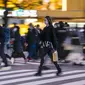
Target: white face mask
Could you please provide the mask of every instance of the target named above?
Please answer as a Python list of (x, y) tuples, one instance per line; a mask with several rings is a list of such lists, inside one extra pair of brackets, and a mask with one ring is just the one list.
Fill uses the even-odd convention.
[(16, 32), (17, 30), (17, 28), (14, 28), (13, 31)]

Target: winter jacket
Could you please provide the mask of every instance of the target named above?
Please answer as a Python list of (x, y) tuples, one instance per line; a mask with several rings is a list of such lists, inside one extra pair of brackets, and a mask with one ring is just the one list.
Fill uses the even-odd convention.
[(47, 41), (52, 43), (54, 49), (57, 49), (57, 43), (58, 45), (57, 40), (54, 27), (51, 25), (47, 27), (47, 25), (42, 32), (40, 34), (40, 38), (42, 42), (43, 42)]

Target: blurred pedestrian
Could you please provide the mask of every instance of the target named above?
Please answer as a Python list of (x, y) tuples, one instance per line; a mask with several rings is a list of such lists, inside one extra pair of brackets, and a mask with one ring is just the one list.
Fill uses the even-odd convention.
[(64, 27), (64, 22), (60, 21), (58, 22), (60, 23), (55, 23), (54, 26), (56, 33), (56, 35), (58, 43), (57, 48), (58, 46), (58, 55), (60, 60), (65, 60), (67, 56), (70, 52), (69, 50), (64, 50), (64, 48), (63, 44), (68, 35), (67, 36), (67, 32), (65, 28)]
[(27, 58), (28, 58), (28, 61), (33, 59), (37, 59), (36, 54), (36, 49), (37, 37), (37, 31), (34, 27), (32, 23), (29, 24), (28, 32), (26, 36), (26, 43), (29, 45), (27, 46), (29, 54)]
[(3, 66), (7, 67), (8, 65), (8, 63), (6, 57), (4, 53), (4, 46), (5, 38), (4, 31), (5, 27), (4, 29), (1, 25), (0, 27), (0, 55), (2, 59), (2, 61), (3, 61), (5, 65)]
[[(14, 41), (13, 45), (13, 49), (12, 58), (20, 57), (24, 57), (23, 58), (26, 64), (26, 58), (23, 52), (23, 47), (21, 43), (21, 37), (19, 31), (20, 30), (19, 26), (15, 26), (14, 30), (13, 28), (14, 38), (14, 39), (13, 43)], [(13, 62), (14, 64), (14, 61)]]

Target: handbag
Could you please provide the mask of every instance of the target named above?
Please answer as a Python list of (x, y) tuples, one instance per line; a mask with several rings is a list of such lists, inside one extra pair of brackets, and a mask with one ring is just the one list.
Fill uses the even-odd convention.
[(52, 54), (53, 62), (59, 61), (58, 60), (58, 53), (56, 49), (55, 52), (54, 50)]

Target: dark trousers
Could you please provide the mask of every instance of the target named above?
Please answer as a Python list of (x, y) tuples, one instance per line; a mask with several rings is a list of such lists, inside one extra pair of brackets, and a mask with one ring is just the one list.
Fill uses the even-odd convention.
[(36, 43), (33, 43), (33, 44), (29, 46), (29, 54), (28, 59), (29, 57), (33, 59), (37, 59), (37, 54), (36, 47)]
[(14, 51), (12, 54), (12, 57), (15, 58), (19, 57), (23, 57), (24, 61), (26, 58), (23, 52), (18, 52)]
[(45, 49), (42, 48), (38, 51), (40, 51), (40, 56), (41, 60), (40, 65), (38, 69), (38, 73), (41, 73), (43, 64), (44, 64), (44, 56), (47, 54), (49, 54), (52, 61), (58, 71), (61, 71), (61, 69), (57, 62), (58, 61), (54, 62), (52, 56), (52, 52), (49, 48), (45, 48)]
[(8, 65), (6, 57), (4, 53), (4, 43), (0, 42), (0, 55), (6, 67)]

